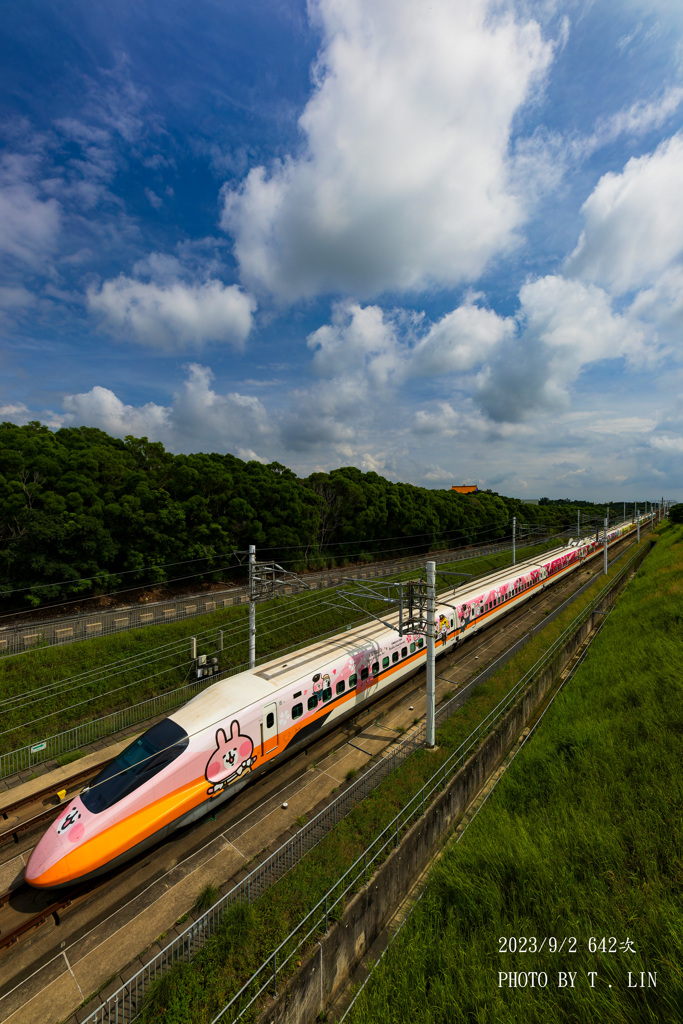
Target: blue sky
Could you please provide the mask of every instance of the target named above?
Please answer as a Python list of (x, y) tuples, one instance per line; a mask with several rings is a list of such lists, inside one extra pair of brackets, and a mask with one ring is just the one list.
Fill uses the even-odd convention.
[(683, 154), (683, 9), (677, 0), (342, 0), (232, 0), (115, 0), (6, 0), (0, 46), (0, 418), (19, 423), (38, 418), (52, 427), (87, 424), (119, 436), (146, 435), (176, 452), (215, 451), (286, 464), (301, 475), (346, 464), (434, 488), (468, 481), (519, 497), (581, 497), (597, 500), (682, 498)]

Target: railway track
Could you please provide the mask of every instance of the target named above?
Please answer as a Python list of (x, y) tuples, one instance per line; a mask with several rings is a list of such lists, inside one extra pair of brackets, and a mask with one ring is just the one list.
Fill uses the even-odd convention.
[[(0, 963), (10, 971), (15, 949), (24, 948), (29, 937), (35, 942), (49, 920), (59, 932), (74, 917), (84, 917), (83, 904), (87, 904), (93, 920), (101, 919), (124, 899), (143, 891), (177, 865), (179, 858), (190, 858), (219, 834), (228, 835), (241, 824), (256, 817), (260, 807), (268, 805), (297, 780), (301, 780), (310, 769), (312, 760), (319, 761), (363, 732), (372, 723), (388, 717), (397, 707), (417, 707), (424, 693), (424, 676), (422, 672), (382, 698), (335, 734), (322, 738), (305, 753), (299, 754), (277, 772), (260, 779), (217, 813), (213, 830), (205, 820), (165, 841), (158, 848), (112, 874), (60, 894), (41, 893), (25, 885), (17, 885), (0, 895)], [(550, 607), (559, 605), (591, 575), (599, 575), (600, 567), (595, 561), (553, 586), (502, 620), (497, 630), (486, 630), (450, 654), (440, 666), (443, 693), (447, 686), (459, 686), (545, 615)], [(42, 809), (36, 814), (29, 813), (29, 802), (6, 802), (0, 813), (4, 821), (15, 815), (26, 825), (20, 832), (17, 821), (1, 834), (14, 836), (12, 844), (7, 839), (4, 852), (14, 852), (21, 836), (24, 840), (47, 818), (56, 816), (60, 803), (55, 803), (56, 789), (55, 785), (44, 788), (32, 798), (33, 809), (42, 801)], [(73, 791), (100, 769), (100, 765), (59, 781), (60, 791), (67, 786)], [(395, 731), (388, 727), (384, 742), (390, 743)], [(56, 935), (51, 948), (59, 949), (59, 939)], [(82, 932), (86, 925), (81, 921), (76, 930)], [(444, 679), (444, 670), (448, 670), (448, 680)]]
[(56, 781), (36, 793), (5, 802), (0, 808), (0, 848), (9, 843), (17, 844), (21, 836), (36, 829), (44, 823), (53, 820), (57, 816), (60, 807), (67, 803), (75, 791), (79, 790), (83, 784), (93, 777), (112, 758), (107, 758), (94, 767), (75, 773), (67, 778)]

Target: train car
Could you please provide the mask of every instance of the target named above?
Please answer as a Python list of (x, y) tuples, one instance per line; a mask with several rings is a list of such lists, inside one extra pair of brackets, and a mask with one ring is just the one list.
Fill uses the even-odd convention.
[[(61, 888), (104, 874), (229, 799), (260, 774), (303, 747), (426, 665), (426, 640), (423, 633), (400, 634), (386, 625), (376, 622), (350, 630), (248, 671), (218, 681), (164, 720), (151, 727), (103, 769), (77, 797), (70, 800), (32, 852), (25, 871), (26, 882), (38, 888)], [(437, 655), (487, 626), (602, 551), (602, 542), (584, 538), (481, 579), (439, 594), (434, 621)], [(629, 523), (608, 533), (608, 545), (635, 527)]]

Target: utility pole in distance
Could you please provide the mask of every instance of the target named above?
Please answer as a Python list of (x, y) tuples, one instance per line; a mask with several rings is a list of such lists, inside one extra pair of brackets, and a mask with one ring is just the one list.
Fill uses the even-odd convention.
[(426, 728), (426, 746), (432, 749), (435, 745), (435, 638), (434, 634), (435, 622), (435, 561), (427, 561), (426, 566), (427, 583), (426, 598), (426, 613), (427, 663), (426, 667), (427, 679)]
[(255, 615), (254, 584), (255, 550), (255, 545), (249, 545), (249, 666), (252, 671), (255, 667), (255, 636), (256, 632)]
[(606, 517), (604, 520), (604, 574), (607, 574), (608, 570), (607, 538), (608, 523), (608, 519)]
[(516, 536), (516, 517), (513, 517), (512, 536), (512, 565), (514, 566), (516, 563), (516, 550), (515, 546)]

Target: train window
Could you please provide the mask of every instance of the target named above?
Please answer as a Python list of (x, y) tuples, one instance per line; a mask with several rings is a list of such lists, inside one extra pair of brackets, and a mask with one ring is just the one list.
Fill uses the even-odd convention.
[(302, 692), (300, 690), (293, 695), (293, 699), (295, 700), (300, 697), (302, 696)]
[(386, 669), (389, 665), (389, 657), (384, 657), (382, 661), (382, 665), (383, 669)]
[(155, 725), (126, 748), (93, 779), (88, 789), (82, 792), (81, 797), (86, 808), (93, 813), (98, 813), (112, 806), (146, 782), (175, 760), (189, 744), (189, 737), (186, 731), (170, 719), (165, 719)]
[(411, 654), (415, 652), (416, 646), (414, 642), (411, 642), (410, 645), (410, 652)]
[(292, 709), (292, 719), (294, 720), (300, 717), (303, 713), (303, 703), (299, 703), (294, 705)]
[(455, 627), (454, 626), (454, 620), (451, 616), (450, 623), (451, 628)]
[(379, 671), (379, 662), (373, 662), (372, 667), (372, 671), (373, 675), (377, 674)]
[(417, 644), (418, 648), (422, 648), (424, 645), (424, 640), (423, 638), (419, 638)]
[(397, 651), (392, 653), (392, 662), (394, 663), (398, 662), (399, 658), (399, 654)]
[(368, 678), (369, 670), (367, 667), (361, 669), (361, 680), (365, 680)]
[(266, 721), (266, 727), (269, 729), (273, 727), (275, 718), (274, 713), (270, 712), (267, 716)]
[(403, 647), (401, 650), (401, 657), (403, 658), (407, 657), (408, 651), (407, 647)]
[(336, 693), (339, 694), (343, 693), (345, 689), (345, 682), (344, 680), (340, 680), (336, 685)]
[(322, 698), (324, 702), (329, 701), (332, 697), (332, 688), (328, 687), (323, 690), (322, 694)]
[(487, 603), (485, 606), (485, 610), (488, 611), (489, 607)]
[(352, 674), (349, 678), (348, 682), (349, 688), (350, 689), (352, 689), (356, 687), (357, 680), (357, 676), (356, 674)]
[(308, 710), (313, 710), (317, 707), (318, 701), (318, 694), (314, 694), (308, 698), (307, 707), (308, 705)]

